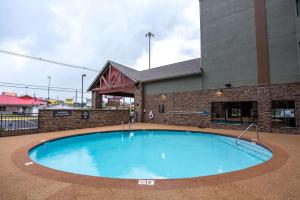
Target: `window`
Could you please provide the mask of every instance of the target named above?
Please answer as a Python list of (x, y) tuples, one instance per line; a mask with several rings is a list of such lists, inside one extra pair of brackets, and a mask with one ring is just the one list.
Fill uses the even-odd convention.
[(4, 106), (0, 106), (0, 111), (6, 111), (6, 107)]
[(300, 64), (300, 40), (298, 43), (298, 61)]
[(277, 101), (272, 101), (272, 126), (275, 127), (295, 127), (296, 125), (295, 106), (295, 101), (287, 100), (279, 100)]
[(213, 102), (211, 108), (211, 113), (212, 117), (211, 122), (216, 123), (237, 124), (250, 124), (257, 119), (257, 102), (254, 102), (251, 101), (247, 102)]
[(300, 15), (300, 0), (296, 0), (296, 5), (297, 17), (299, 17)]
[(165, 111), (164, 104), (159, 104), (159, 113), (165, 113)]

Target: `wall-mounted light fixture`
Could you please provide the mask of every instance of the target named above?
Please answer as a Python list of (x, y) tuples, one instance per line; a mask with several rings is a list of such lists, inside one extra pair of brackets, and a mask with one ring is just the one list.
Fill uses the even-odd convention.
[(163, 103), (164, 102), (167, 100), (167, 96), (164, 94), (163, 93), (160, 97), (160, 99)]
[(226, 83), (228, 84), (225, 84), (226, 89), (227, 88), (231, 88), (231, 84), (230, 83)]
[(220, 97), (224, 95), (224, 93), (220, 88), (216, 93), (217, 96)]

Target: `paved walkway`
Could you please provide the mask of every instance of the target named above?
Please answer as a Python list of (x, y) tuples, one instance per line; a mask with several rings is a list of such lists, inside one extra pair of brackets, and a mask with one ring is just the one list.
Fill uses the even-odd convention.
[[(104, 127), (67, 131), (48, 133), (0, 138), (0, 199), (6, 200), (15, 199), (65, 199), (106, 199), (111, 200), (116, 199), (120, 200), (127, 199), (164, 199), (168, 200), (177, 199), (254, 199), (300, 199), (300, 135), (290, 135), (262, 133), (261, 140), (266, 141), (284, 150), (288, 155), (288, 160), (279, 168), (269, 172), (257, 176), (253, 176), (232, 182), (212, 185), (204, 185), (197, 187), (173, 188), (154, 190), (156, 189), (142, 189), (116, 188), (77, 184), (65, 181), (60, 181), (49, 178), (45, 178), (45, 176), (33, 175), (19, 168), (12, 160), (14, 153), (24, 146), (34, 142), (55, 137), (90, 132), (122, 129), (122, 126)], [(133, 128), (138, 129), (158, 128), (163, 129), (178, 129), (222, 133), (234, 135), (238, 135), (241, 131), (233, 131), (214, 129), (202, 129), (191, 127), (162, 125), (154, 124), (139, 124), (132, 125)], [(254, 133), (249, 133), (250, 137), (254, 137)]]

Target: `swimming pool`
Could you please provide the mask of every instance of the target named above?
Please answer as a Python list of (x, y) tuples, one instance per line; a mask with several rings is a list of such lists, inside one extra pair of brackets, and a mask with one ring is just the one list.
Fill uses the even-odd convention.
[(136, 130), (138, 131), (124, 132), (120, 131), (101, 133), (96, 133), (70, 137), (49, 141), (35, 147), (29, 151), (29, 157), (35, 162), (47, 167), (62, 171), (86, 175), (112, 178), (135, 179), (169, 179), (197, 177), (230, 172), (247, 168), (260, 164), (269, 160), (272, 156), (272, 152), (265, 148), (249, 141), (241, 140), (236, 144), (235, 138), (213, 134), (199, 133), (186, 131), (154, 130)]

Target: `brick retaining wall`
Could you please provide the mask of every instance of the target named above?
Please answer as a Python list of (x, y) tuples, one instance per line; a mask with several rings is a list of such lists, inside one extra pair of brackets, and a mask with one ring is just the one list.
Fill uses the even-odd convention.
[(66, 130), (97, 127), (104, 126), (121, 124), (122, 122), (127, 123), (129, 118), (129, 110), (100, 110), (94, 109), (96, 110), (88, 110), (90, 114), (88, 119), (82, 119), (82, 111), (88, 111), (86, 110), (71, 110), (71, 116), (65, 116), (53, 117), (53, 110), (39, 110), (39, 117), (38, 128), (39, 126), (38, 132), (46, 132)]

